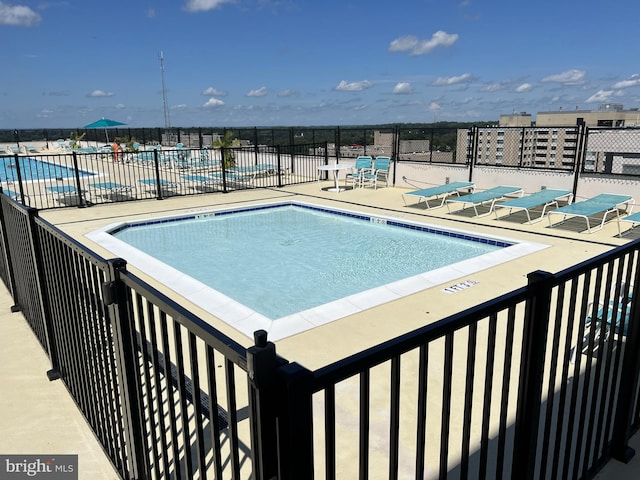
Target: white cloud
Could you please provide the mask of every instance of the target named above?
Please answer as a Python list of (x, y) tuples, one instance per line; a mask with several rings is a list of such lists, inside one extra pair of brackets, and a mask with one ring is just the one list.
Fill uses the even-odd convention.
[(218, 90), (213, 87), (208, 87), (208, 88), (203, 91), (202, 90), (202, 95), (207, 96), (225, 96), (226, 94), (227, 93)]
[(614, 92), (613, 90), (600, 90), (586, 100), (587, 103), (601, 102), (606, 101), (612, 96), (613, 96)]
[(441, 106), (437, 103), (435, 102), (431, 102), (428, 107), (428, 110), (434, 112), (439, 111), (441, 110)]
[(520, 85), (514, 90), (518, 93), (522, 93), (526, 92), (531, 91), (533, 87), (531, 84), (527, 83), (524, 83)]
[(126, 108), (125, 104), (120, 103), (115, 106), (116, 109), (124, 109)]
[(278, 97), (289, 97), (293, 96), (298, 95), (298, 92), (295, 90), (288, 89), (282, 91), (277, 94)]
[(640, 75), (637, 74), (633, 74), (629, 79), (625, 80), (615, 83), (612, 87), (615, 89), (619, 89), (632, 87), (640, 85)]
[(95, 90), (86, 95), (88, 96), (87, 97), (95, 98), (106, 97), (111, 97), (115, 95), (114, 93), (108, 93), (101, 90)]
[(459, 36), (458, 34), (449, 34), (443, 31), (438, 31), (433, 34), (431, 38), (427, 40), (418, 38), (411, 35), (400, 37), (392, 41), (388, 49), (390, 52), (408, 52), (412, 56), (427, 54), (437, 47), (450, 47), (458, 40)]
[(447, 77), (440, 77), (432, 84), (435, 86), (443, 86), (452, 85), (469, 82), (469, 81), (473, 80), (473, 76), (469, 73), (465, 73), (459, 76)]
[(542, 79), (542, 82), (549, 82), (560, 83), (566, 85), (577, 85), (585, 83), (586, 72), (582, 70), (573, 69), (562, 73), (549, 76)]
[(179, 104), (172, 107), (170, 108), (173, 110), (184, 110), (188, 108), (187, 104)]
[(233, 3), (235, 0), (188, 0), (185, 6), (185, 9), (190, 12), (207, 11), (215, 9), (221, 6), (226, 3)]
[(408, 94), (413, 93), (413, 88), (411, 84), (406, 82), (401, 82), (397, 84), (394, 86), (392, 94)]
[(362, 91), (369, 88), (372, 88), (373, 86), (372, 82), (365, 80), (357, 82), (347, 82), (343, 80), (335, 87), (335, 91)]
[(224, 105), (224, 102), (221, 100), (213, 97), (208, 100), (203, 105), (204, 108), (213, 108)]
[(267, 95), (268, 91), (267, 87), (261, 87), (261, 88), (254, 90), (249, 91), (246, 95), (246, 96), (251, 97), (261, 97)]
[(6, 4), (0, 1), (0, 25), (19, 26), (24, 26), (29, 27), (38, 24), (42, 20), (41, 16), (29, 7), (20, 5), (12, 6)]

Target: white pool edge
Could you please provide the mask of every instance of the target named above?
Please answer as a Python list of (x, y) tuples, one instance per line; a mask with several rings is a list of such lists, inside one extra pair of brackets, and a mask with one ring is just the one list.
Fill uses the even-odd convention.
[(156, 222), (166, 219), (173, 219), (256, 208), (263, 206), (292, 205), (308, 206), (325, 210), (365, 216), (405, 224), (425, 227), (513, 244), (493, 252), (357, 293), (322, 305), (273, 320), (193, 278), (116, 238), (109, 233), (115, 229), (146, 221), (142, 220), (118, 222), (110, 224), (85, 234), (87, 238), (126, 261), (147, 275), (250, 338), (259, 329), (267, 330), (270, 341), (276, 341), (392, 301), (510, 261), (550, 247), (545, 244), (519, 240), (499, 235), (486, 235), (455, 228), (446, 228), (425, 222), (417, 222), (388, 216), (324, 206), (301, 201), (274, 201), (252, 206), (212, 209), (154, 218), (148, 220)]

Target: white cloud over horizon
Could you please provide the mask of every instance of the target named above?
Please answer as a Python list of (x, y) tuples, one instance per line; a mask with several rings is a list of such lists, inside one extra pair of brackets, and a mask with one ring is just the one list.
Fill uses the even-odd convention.
[(427, 54), (438, 47), (449, 47), (455, 44), (459, 38), (459, 34), (450, 34), (441, 30), (434, 33), (431, 38), (427, 40), (417, 38), (416, 36), (410, 35), (403, 36), (396, 39), (391, 42), (388, 48), (389, 52), (408, 52), (412, 56), (417, 56)]
[(401, 82), (397, 84), (396, 84), (392, 92), (394, 94), (408, 94), (413, 93), (413, 88), (411, 84), (406, 82)]
[(552, 75), (545, 77), (540, 81), (545, 82), (559, 83), (565, 85), (578, 85), (582, 84), (586, 82), (586, 72), (583, 70), (572, 69), (558, 74)]
[(188, 0), (185, 6), (185, 10), (192, 12), (207, 11), (215, 9), (220, 7), (224, 4), (229, 3), (234, 3), (235, 0)]
[(98, 89), (99, 90), (94, 90), (91, 92), (87, 94), (87, 97), (93, 98), (110, 97), (115, 96), (115, 94), (114, 93), (106, 92), (103, 91)]
[(434, 81), (433, 86), (444, 86), (455, 85), (472, 81), (475, 78), (469, 73), (465, 73), (459, 76), (447, 77), (439, 77)]
[(262, 97), (267, 95), (268, 91), (267, 87), (264, 87), (264, 86), (254, 90), (250, 90), (246, 95), (248, 97)]
[(14, 5), (16, 6), (9, 5), (3, 2), (0, 2), (0, 25), (17, 26), (31, 27), (38, 24), (42, 21), (42, 17), (28, 6), (20, 5)]
[(360, 81), (356, 82), (349, 82), (342, 80), (335, 88), (336, 91), (362, 91), (373, 87), (373, 83), (367, 80)]

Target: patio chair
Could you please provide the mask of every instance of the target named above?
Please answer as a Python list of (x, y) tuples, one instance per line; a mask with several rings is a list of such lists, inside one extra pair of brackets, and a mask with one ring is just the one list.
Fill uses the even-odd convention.
[(380, 180), (384, 180), (387, 187), (388, 187), (388, 180), (391, 162), (390, 157), (377, 156), (374, 161), (370, 172), (365, 171), (362, 175), (362, 186), (365, 186), (366, 184), (373, 185), (374, 189), (377, 189), (377, 185)]
[[(571, 364), (575, 363), (578, 349), (584, 354), (591, 352), (592, 356), (597, 354), (600, 346), (607, 342), (612, 332), (616, 335), (626, 336), (630, 318), (631, 304), (631, 294), (625, 301), (623, 295), (620, 299), (609, 301), (607, 307), (602, 303), (598, 303), (594, 320), (594, 302), (589, 303), (587, 310), (589, 314), (585, 320), (584, 331), (582, 336), (575, 345), (571, 349), (569, 355), (569, 360)], [(624, 291), (623, 287), (620, 292)]]
[(181, 175), (180, 179), (181, 178), (189, 182), (189, 187), (196, 191), (199, 191), (209, 193), (219, 191), (221, 187), (221, 182), (219, 179), (203, 175)]
[[(460, 191), (467, 190), (473, 192), (475, 185), (473, 182), (459, 181), (422, 189), (403, 193), (403, 199), (405, 203), (405, 206), (409, 206), (407, 203), (407, 196), (413, 197), (419, 199), (415, 205), (419, 205), (421, 201), (425, 202), (427, 209), (431, 208), (442, 207), (448, 197), (453, 195), (460, 196)], [(434, 200), (441, 202), (433, 207), (429, 204), (429, 199), (435, 196)]]
[(132, 186), (120, 184), (115, 182), (100, 182), (89, 184), (89, 186), (97, 191), (99, 196), (113, 201), (120, 200), (130, 200), (134, 198), (129, 194), (135, 190)]
[(351, 183), (353, 188), (355, 188), (358, 186), (362, 186), (362, 176), (364, 172), (370, 170), (372, 165), (373, 160), (371, 156), (360, 156), (356, 158), (354, 166), (350, 171), (345, 174), (345, 188), (349, 182)]
[(468, 208), (468, 206), (472, 207), (475, 213), (475, 216), (480, 216), (477, 208), (486, 204), (489, 203), (489, 208), (487, 212), (481, 215), (483, 216), (491, 214), (497, 201), (510, 197), (516, 196), (521, 197), (524, 193), (522, 187), (502, 185), (480, 192), (470, 194), (455, 198), (449, 198), (445, 200), (448, 208), (449, 213), (451, 213), (450, 203), (462, 203), (462, 209)]
[(158, 193), (158, 188), (161, 196), (171, 196), (178, 195), (178, 191), (181, 187), (180, 183), (164, 179), (147, 178), (137, 180), (149, 188), (148, 192), (156, 194)]
[(622, 233), (620, 233), (620, 236), (632, 232), (639, 223), (640, 225), (640, 212), (636, 212), (636, 213), (625, 216), (620, 219), (622, 221), (631, 223), (631, 227), (629, 229)]
[[(600, 194), (586, 200), (574, 203), (551, 211), (548, 215), (550, 227), (561, 224), (569, 217), (576, 217), (585, 218), (588, 233), (592, 233), (603, 228), (607, 218), (610, 213), (616, 213), (618, 228), (618, 233), (620, 236), (620, 208), (624, 205), (625, 212), (630, 213), (632, 207), (630, 205), (633, 200), (632, 196), (620, 194)], [(598, 227), (592, 230), (590, 218), (598, 215), (603, 215)], [(555, 224), (552, 223), (552, 215), (557, 214), (563, 215), (563, 220)]]
[[(555, 205), (557, 207), (560, 200), (565, 199), (570, 205), (573, 194), (567, 190), (544, 189), (537, 192), (517, 198), (510, 199), (495, 206), (496, 219), (499, 219), (498, 208), (509, 208), (509, 216), (515, 210), (523, 210), (526, 214), (529, 223), (533, 223), (541, 221), (545, 216), (547, 208)], [(542, 207), (542, 211), (539, 217), (533, 221), (530, 214), (531, 210)]]
[(76, 206), (83, 205), (83, 196), (79, 193), (86, 193), (86, 191), (79, 192), (75, 186), (69, 185), (57, 185), (55, 186), (47, 186), (45, 189), (51, 192), (55, 195), (55, 200), (59, 203), (66, 206)]

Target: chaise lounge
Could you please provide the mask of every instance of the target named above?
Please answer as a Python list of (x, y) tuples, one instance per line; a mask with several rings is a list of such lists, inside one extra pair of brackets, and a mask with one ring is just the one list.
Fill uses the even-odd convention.
[[(497, 201), (504, 199), (509, 196), (521, 196), (525, 193), (521, 187), (502, 185), (480, 192), (470, 194), (455, 198), (448, 198), (446, 201), (449, 213), (451, 213), (450, 203), (462, 203), (462, 209), (472, 207), (475, 213), (475, 216), (485, 216), (491, 214)], [(480, 215), (478, 211), (478, 206), (483, 206), (488, 203), (489, 207), (488, 211)]]
[[(514, 210), (525, 211), (529, 223), (533, 223), (541, 221), (545, 216), (547, 208), (554, 206), (558, 207), (558, 202), (563, 199), (570, 204), (573, 194), (567, 190), (544, 189), (537, 192), (517, 198), (510, 199), (495, 206), (496, 219), (500, 219), (497, 208), (509, 208), (509, 216)], [(542, 207), (542, 212), (538, 218), (533, 221), (530, 214), (531, 210)]]
[[(576, 217), (585, 218), (588, 233), (592, 233), (603, 228), (607, 218), (610, 213), (615, 213), (618, 225), (618, 233), (620, 236), (620, 208), (624, 207), (625, 212), (630, 213), (631, 208), (632, 197), (628, 195), (616, 194), (599, 194), (594, 197), (562, 207), (548, 213), (549, 223), (550, 227), (564, 223), (568, 217)], [(598, 227), (592, 229), (590, 219), (597, 215), (603, 215)], [(563, 215), (563, 220), (553, 225), (551, 216), (555, 214)]]
[[(458, 181), (450, 183), (422, 189), (409, 192), (403, 193), (403, 198), (405, 206), (409, 206), (407, 203), (407, 196), (413, 197), (417, 197), (418, 201), (414, 205), (419, 205), (422, 200), (426, 205), (427, 209), (441, 207), (443, 206), (447, 198), (452, 195), (459, 196), (461, 191), (466, 190), (473, 192), (475, 185), (473, 182)], [(432, 206), (428, 203), (430, 198), (441, 203)]]

